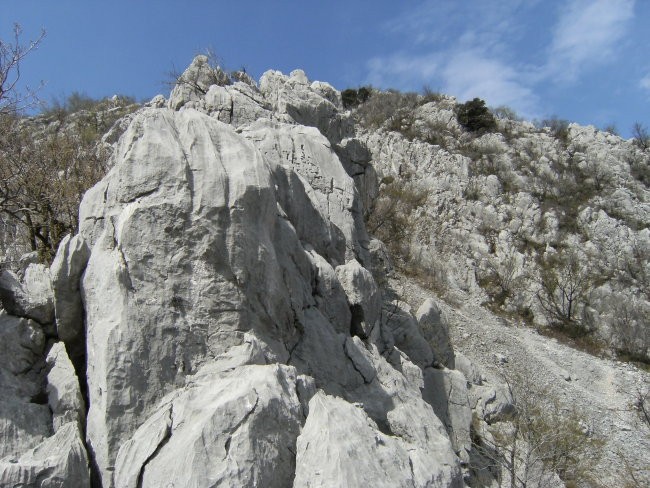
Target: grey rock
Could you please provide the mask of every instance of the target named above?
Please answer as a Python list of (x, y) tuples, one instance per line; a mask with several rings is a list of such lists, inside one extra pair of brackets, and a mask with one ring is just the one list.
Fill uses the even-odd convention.
[[(336, 142), (352, 135), (352, 124), (349, 114), (339, 112), (338, 101), (340, 96), (329, 90), (324, 88), (324, 84), (310, 85), (305, 73), (300, 70), (295, 70), (288, 77), (277, 71), (270, 71), (264, 72), (259, 84), (260, 89), (275, 112), (289, 116), (296, 123), (316, 128), (331, 141)], [(330, 100), (335, 99), (335, 104)]]
[(43, 325), (54, 323), (53, 294), (48, 270), (43, 264), (31, 264), (27, 266), (22, 281), (15, 273), (5, 269), (0, 275), (0, 299), (5, 310), (13, 315), (29, 318)]
[(61, 241), (55, 257), (50, 268), (54, 300), (57, 334), (59, 338), (67, 345), (73, 357), (82, 356), (85, 348), (84, 323), (84, 313), (80, 290), (81, 277), (84, 271), (90, 255), (90, 249), (81, 235), (72, 236), (68, 235)]
[(455, 360), (455, 369), (461, 372), (465, 377), (470, 384), (475, 385), (482, 385), (483, 381), (483, 376), (479, 368), (468, 357), (461, 353), (457, 351), (454, 352)]
[(409, 487), (416, 486), (414, 478), (407, 449), (394, 438), (382, 433), (374, 422), (367, 416), (363, 410), (341, 399), (318, 392), (310, 402), (307, 420), (297, 441), (296, 472), (293, 487), (355, 487), (362, 486), (385, 487)]
[(193, 108), (201, 110), (223, 122), (238, 127), (245, 124), (251, 123), (261, 118), (272, 118), (272, 113), (262, 94), (253, 86), (239, 82), (229, 86), (221, 86), (215, 85), (211, 86), (200, 103), (192, 104)]
[(53, 429), (56, 433), (64, 425), (71, 422), (77, 422), (80, 426), (85, 425), (85, 404), (81, 392), (78, 378), (66, 351), (65, 346), (62, 342), (56, 342), (48, 353), (46, 362), (48, 367), (46, 391), (48, 395), (48, 404), (52, 412)]
[(451, 369), (455, 368), (454, 353), (449, 334), (448, 326), (443, 318), (439, 309), (432, 299), (426, 299), (418, 309), (416, 313), (416, 317), (419, 325), (426, 339), (431, 346), (434, 352), (435, 360)]
[(512, 396), (506, 385), (500, 384), (484, 384), (480, 386), (472, 386), (469, 391), (468, 395), (473, 409), (479, 417), (489, 424), (496, 422), (506, 421), (512, 418), (515, 412), (515, 408)]
[[(326, 373), (334, 378), (337, 368), (343, 370), (342, 377), (362, 381), (343, 352), (344, 336), (337, 336), (335, 330), (349, 330), (349, 315), (341, 311), (344, 295), (332, 272), (333, 266), (363, 253), (360, 236), (364, 236), (354, 214), (355, 189), (353, 181), (344, 171), (326, 139), (314, 128), (259, 123), (236, 134), (232, 127), (187, 107), (178, 113), (164, 109), (147, 109), (139, 112), (115, 148), (113, 167), (105, 179), (86, 193), (80, 211), (81, 233), (93, 248), (82, 282), (82, 294), (86, 308), (89, 388), (88, 440), (105, 479), (111, 470), (120, 447), (151, 414), (155, 404), (211, 360), (243, 342), (248, 331), (268, 345), (268, 357), (303, 365), (305, 372), (324, 370), (339, 357), (342, 363)], [(319, 299), (316, 279), (322, 271), (332, 282), (319, 288), (325, 296), (338, 296), (338, 305)], [(282, 151), (295, 145), (296, 161), (286, 160)], [(330, 354), (324, 354), (319, 334), (329, 338)], [(313, 259), (316, 251), (325, 261)]]
[(220, 68), (211, 66), (208, 57), (204, 55), (200, 55), (195, 57), (190, 65), (175, 81), (175, 85), (170, 96), (167, 107), (178, 110), (189, 102), (200, 100), (208, 91), (212, 85), (230, 83), (227, 76)]
[(444, 463), (442, 459), (433, 457), (425, 458), (408, 441), (383, 433), (375, 422), (360, 408), (341, 399), (318, 392), (310, 402), (307, 420), (297, 441), (296, 472), (293, 487), (351, 487), (362, 486), (385, 487), (441, 487), (462, 486), (462, 482)]
[(384, 330), (384, 336), (389, 336), (392, 338), (391, 343), (406, 354), (407, 354), (411, 361), (418, 365), (419, 367), (424, 368), (432, 365), (435, 359), (431, 346), (424, 337), (419, 326), (408, 305), (400, 300), (389, 300), (385, 301), (383, 310)]
[(394, 269), (392, 263), (388, 250), (384, 243), (382, 241), (372, 238), (369, 243), (369, 251), (372, 271), (376, 281), (383, 283), (392, 275)]
[(175, 486), (200, 486), (283, 487), (290, 486), (295, 469), (294, 450), (303, 417), (302, 408), (296, 393), (296, 369), (279, 365), (251, 365), (216, 374), (212, 370), (176, 393), (124, 443), (117, 457), (114, 480), (117, 488), (160, 487), (170, 483)]
[(467, 381), (463, 374), (457, 370), (426, 368), (424, 372), (424, 397), (432, 406), (437, 415), (443, 422), (449, 434), (454, 449), (463, 461), (469, 461), (468, 454), (472, 447), (472, 441), (470, 435), (472, 416), (472, 410), (468, 394)]
[(355, 259), (343, 265), (336, 267), (336, 275), (346, 294), (351, 312), (351, 318), (350, 333), (364, 339), (372, 337), (374, 329), (379, 329), (379, 325), (381, 305), (381, 293), (375, 282), (371, 272), (359, 264)]
[(52, 433), (52, 424), (50, 412), (47, 405), (47, 397), (43, 399), (44, 369), (43, 358), (45, 339), (41, 327), (32, 320), (10, 316), (4, 311), (0, 311), (0, 390), (2, 394), (0, 398), (0, 457), (11, 455), (16, 456), (34, 447)]
[(69, 488), (90, 488), (90, 482), (87, 456), (83, 443), (79, 426), (75, 421), (62, 426), (55, 435), (46, 439), (34, 448), (18, 457), (10, 456), (0, 459), (0, 486), (8, 488), (42, 488), (46, 487)]

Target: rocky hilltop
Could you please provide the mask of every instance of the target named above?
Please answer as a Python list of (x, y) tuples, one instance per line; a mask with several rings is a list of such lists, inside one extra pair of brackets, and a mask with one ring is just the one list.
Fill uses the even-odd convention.
[[(367, 234), (368, 212), (387, 198), (381, 189), (408, 173), (426, 167), (427, 205), (416, 205), (415, 231), (404, 248), (419, 250), (424, 265), (435, 257), (436, 242), (425, 241), (427, 214), (448, 215), (449, 192), (460, 196), (466, 183), (467, 161), (453, 157), (441, 147), (380, 128), (372, 132), (356, 123), (355, 113), (345, 108), (340, 93), (327, 83), (309, 81), (302, 71), (265, 73), (257, 84), (243, 72), (226, 74), (199, 55), (180, 77), (168, 100), (161, 96), (118, 122), (104, 140), (111, 150), (108, 174), (85, 194), (79, 210), (79, 234), (64, 238), (50, 267), (27, 260), (0, 275), (0, 349), (0, 486), (15, 487), (356, 487), (436, 487), (497, 486), (508, 477), (484, 449), (497, 441), (487, 427), (510, 420), (516, 411), (512, 388), (451, 347), (459, 326), (451, 310), (434, 293), (400, 286), (385, 244)], [(458, 272), (445, 282), (460, 292), (476, 291), (468, 300), (485, 293), (471, 276), (464, 246), (449, 262)], [(567, 473), (530, 464), (539, 486), (561, 485)], [(478, 193), (499, 200), (500, 186), (487, 176), (477, 184)], [(519, 229), (533, 225), (535, 212), (522, 203)], [(425, 117), (439, 117), (445, 106), (433, 104)], [(485, 251), (469, 229), (468, 248)], [(457, 215), (466, 223), (473, 214), (468, 208)], [(485, 202), (477, 219), (488, 222)]]

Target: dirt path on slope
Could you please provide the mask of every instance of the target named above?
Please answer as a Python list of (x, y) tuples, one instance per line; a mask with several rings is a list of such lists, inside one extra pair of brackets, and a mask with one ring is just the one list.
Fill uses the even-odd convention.
[(395, 281), (394, 285), (415, 312), (425, 298), (431, 297), (437, 302), (449, 325), (454, 348), (475, 362), (483, 371), (492, 376), (511, 375), (527, 378), (538, 389), (547, 391), (567, 410), (576, 408), (594, 435), (605, 440), (603, 456), (599, 463), (597, 476), (605, 487), (626, 487), (623, 478), (626, 469), (633, 469), (642, 486), (650, 486), (650, 428), (642, 422), (638, 414), (632, 407), (635, 392), (650, 383), (650, 374), (630, 364), (608, 359), (602, 359), (572, 348), (529, 328), (514, 325), (495, 315), (468, 296), (460, 292), (453, 296), (453, 306), (410, 281), (402, 278)]

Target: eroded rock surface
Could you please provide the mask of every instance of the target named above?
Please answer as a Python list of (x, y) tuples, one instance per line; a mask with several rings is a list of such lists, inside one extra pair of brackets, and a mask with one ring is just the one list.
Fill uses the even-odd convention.
[(183, 74), (168, 101), (160, 97), (122, 121), (105, 143), (111, 146), (110, 173), (85, 194), (80, 210), (80, 234), (65, 238), (50, 269), (31, 264), (23, 276), (6, 274), (3, 299), (13, 316), (0, 312), (0, 345), (21, 343), (21, 356), (0, 358), (0, 382), (11, 395), (1, 398), (3, 449), (0, 473), (10, 486), (35, 486), (39, 479), (54, 486), (88, 486), (90, 464), (94, 487), (217, 486), (284, 487), (359, 486), (462, 487), (471, 411), (466, 382), (453, 368), (453, 350), (433, 305), (415, 314), (385, 282), (392, 269), (384, 245), (367, 237), (362, 204), (376, 185), (365, 144), (353, 134), (350, 113), (343, 110), (340, 93), (325, 82), (310, 82), (302, 71), (265, 73), (258, 85), (242, 72), (228, 74), (198, 56)]
[[(87, 426), (88, 445), (104, 486), (158, 486), (169, 479), (186, 486), (290, 486), (317, 486), (311, 473), (296, 474), (297, 458), (319, 456), (317, 446), (305, 447), (300, 438), (303, 425), (336, 439), (347, 429), (358, 430), (359, 442), (373, 442), (375, 431), (391, 444), (380, 456), (402, 456), (389, 471), (413, 486), (460, 486), (460, 464), (445, 427), (421, 394), (425, 385), (421, 365), (429, 364), (434, 356), (411, 314), (409, 334), (400, 338), (401, 354), (383, 316), (381, 292), (373, 277), (360, 197), (354, 180), (341, 163), (332, 141), (340, 141), (346, 132), (346, 117), (340, 110), (340, 95), (327, 84), (309, 83), (303, 73), (266, 73), (258, 89), (252, 82), (204, 86), (201, 59), (188, 69), (199, 87), (181, 87), (173, 93), (168, 109), (156, 104), (138, 112), (114, 149), (110, 173), (85, 195), (81, 210), (81, 235), (92, 250), (81, 282), (87, 332), (89, 410)], [(342, 417), (338, 426), (327, 420), (329, 405), (334, 412), (357, 411), (367, 428)], [(350, 157), (362, 165), (363, 150), (345, 141)], [(322, 402), (308, 401), (315, 393)], [(373, 453), (375, 446), (359, 446)]]

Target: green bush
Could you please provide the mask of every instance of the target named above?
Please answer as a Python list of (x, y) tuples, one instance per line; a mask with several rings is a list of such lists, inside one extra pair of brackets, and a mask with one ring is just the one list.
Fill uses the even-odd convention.
[(457, 109), (457, 120), (464, 128), (471, 132), (478, 133), (492, 132), (496, 130), (496, 122), (492, 114), (487, 107), (484, 101), (478, 98), (474, 99), (458, 106)]
[(370, 97), (372, 93), (372, 89), (369, 87), (362, 87), (357, 90), (352, 88), (341, 91), (342, 100), (344, 108), (351, 108), (356, 107), (361, 104), (366, 102)]

